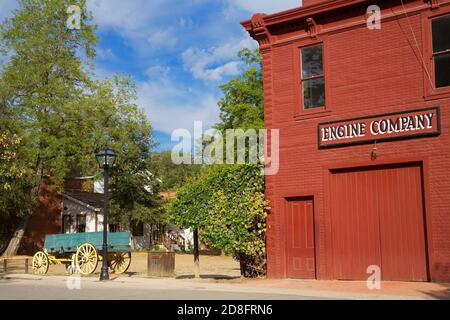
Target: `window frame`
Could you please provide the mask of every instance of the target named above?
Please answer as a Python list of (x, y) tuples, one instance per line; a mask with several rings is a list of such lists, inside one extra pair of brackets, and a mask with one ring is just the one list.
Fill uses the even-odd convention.
[(72, 218), (70, 214), (64, 214), (62, 215), (61, 224), (61, 234), (71, 234), (72, 232)]
[[(450, 86), (448, 86), (437, 88), (436, 85), (435, 62), (435, 55), (443, 53), (446, 51), (434, 53), (433, 42), (432, 21), (441, 17), (448, 16), (450, 15), (450, 7), (440, 7), (433, 10), (428, 10), (422, 13), (422, 22), (423, 26), (422, 28), (423, 50), (424, 63), (427, 70), (423, 68), (423, 76), (424, 98), (426, 100), (432, 100), (450, 97)], [(433, 84), (433, 86), (430, 85), (430, 77)]]
[[(434, 84), (436, 89), (444, 88), (446, 87), (450, 87), (450, 83), (446, 86), (444, 86), (437, 88), (436, 81), (436, 57), (446, 54), (449, 54), (450, 52), (450, 47), (444, 50), (439, 51), (435, 52), (434, 49), (434, 36), (433, 31), (431, 35), (432, 39), (432, 54), (433, 64), (434, 80)], [(448, 15), (444, 15), (430, 19), (430, 23), (432, 24), (434, 20), (437, 20), (446, 17), (450, 18), (450, 14)]]
[[(76, 217), (76, 225), (75, 229), (76, 233), (86, 233), (87, 227), (87, 218), (86, 214), (77, 214)], [(80, 218), (84, 219), (84, 224), (80, 224), (79, 222)], [(84, 225), (84, 231), (79, 231), (79, 227)]]
[[(302, 41), (296, 42), (293, 45), (294, 55), (293, 53), (294, 61), (294, 80), (295, 104), (295, 109), (293, 115), (294, 119), (297, 120), (316, 118), (327, 116), (332, 112), (331, 108), (329, 88), (328, 60), (327, 41), (327, 35), (320, 35), (320, 39), (302, 39)], [(303, 48), (311, 47), (317, 45), (322, 45), (322, 66), (323, 72), (321, 76), (316, 76), (303, 78), (302, 73), (302, 57), (301, 53)], [(306, 81), (323, 77), (324, 81), (325, 99), (325, 106), (306, 109), (304, 107), (303, 83)]]
[[(303, 110), (308, 110), (315, 109), (317, 110), (324, 109), (326, 105), (325, 79), (324, 67), (323, 54), (323, 45), (322, 43), (318, 43), (300, 48), (300, 81), (302, 96), (302, 104)], [(303, 77), (303, 67), (302, 60), (303, 62), (303, 57), (302, 53), (304, 49), (313, 47), (317, 47), (315, 46), (321, 46), (322, 60), (322, 73), (318, 75), (315, 75), (307, 77)], [(309, 81), (316, 80), (316, 79), (320, 79), (323, 78), (324, 84), (324, 86), (325, 104), (320, 106), (314, 107), (312, 107), (308, 109), (305, 108), (305, 100), (304, 93), (305, 89), (304, 85)]]

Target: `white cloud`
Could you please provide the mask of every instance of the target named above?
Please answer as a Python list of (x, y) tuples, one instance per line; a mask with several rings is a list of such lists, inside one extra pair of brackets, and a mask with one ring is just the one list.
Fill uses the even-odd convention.
[(236, 60), (236, 56), (239, 51), (244, 48), (256, 49), (256, 42), (246, 36), (239, 41), (230, 41), (220, 46), (207, 49), (189, 48), (183, 52), (182, 57), (184, 69), (192, 73), (195, 79), (214, 81), (221, 81), (224, 76), (234, 76), (240, 74), (240, 62)]
[(205, 71), (198, 76), (201, 78), (208, 79), (216, 81), (220, 81), (222, 80), (224, 76), (233, 76), (237, 75), (241, 72), (240, 71), (239, 67), (240, 63), (239, 61), (232, 61), (213, 69), (205, 70), (203, 70)]
[(116, 58), (112, 50), (113, 49), (107, 48), (101, 48), (97, 47), (96, 50), (96, 54), (99, 59), (104, 60), (109, 60), (114, 59)]
[(144, 73), (150, 78), (162, 78), (166, 79), (168, 77), (171, 70), (171, 68), (166, 66), (156, 65), (155, 65), (146, 69)]
[(267, 0), (229, 0), (230, 5), (252, 13), (268, 13), (268, 14), (286, 10), (301, 6), (302, 2), (301, 0), (285, 0), (281, 1)]
[(138, 104), (140, 108), (143, 108), (155, 130), (170, 134), (176, 129), (184, 128), (192, 132), (195, 121), (202, 121), (206, 130), (218, 121), (219, 108), (217, 106), (218, 97), (212, 92), (190, 88), (168, 81), (148, 81), (138, 84)]
[(166, 46), (168, 44), (173, 46), (175, 43), (173, 39), (166, 42), (165, 36), (169, 35), (168, 30), (162, 30), (158, 23), (160, 17), (160, 13), (166, 11), (167, 7), (172, 1), (156, 0), (149, 1), (145, 0), (88, 0), (87, 7), (93, 14), (94, 21), (98, 26), (100, 30), (112, 30), (125, 39), (135, 48), (140, 50), (159, 49), (162, 45)]
[[(124, 31), (130, 31), (138, 29), (145, 26), (146, 22), (151, 18), (153, 12), (152, 8), (149, 8), (149, 2), (145, 0), (135, 0), (131, 1), (115, 0), (88, 0), (87, 6), (89, 10), (93, 12), (94, 20), (101, 28), (111, 28)], [(150, 3), (160, 3), (160, 0), (154, 0)]]
[(147, 40), (150, 45), (152, 49), (169, 48), (174, 48), (177, 43), (177, 39), (173, 31), (173, 29), (167, 29), (165, 30), (161, 30), (153, 32), (155, 33), (150, 34)]

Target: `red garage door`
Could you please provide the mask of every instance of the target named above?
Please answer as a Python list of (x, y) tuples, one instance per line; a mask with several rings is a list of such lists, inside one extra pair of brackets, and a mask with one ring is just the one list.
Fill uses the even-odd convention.
[(290, 199), (286, 202), (286, 228), (287, 270), (287, 278), (315, 279), (315, 252), (314, 229), (314, 218), (313, 199), (296, 198)]
[(383, 166), (381, 167), (331, 171), (331, 211), (333, 254), (333, 267), (335, 278), (340, 279), (362, 280), (368, 277), (366, 273), (368, 266), (375, 265), (380, 266), (383, 280), (427, 281), (427, 261), (422, 183), (422, 174), (421, 165), (410, 165)]

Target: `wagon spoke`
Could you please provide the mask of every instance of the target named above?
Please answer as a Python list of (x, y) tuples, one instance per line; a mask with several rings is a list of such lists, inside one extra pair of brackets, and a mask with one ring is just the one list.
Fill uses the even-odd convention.
[(46, 254), (41, 251), (36, 253), (33, 257), (32, 263), (32, 267), (33, 273), (41, 275), (46, 274), (48, 270), (49, 264), (48, 258)]
[(91, 274), (95, 272), (98, 262), (98, 258), (96, 248), (92, 245), (87, 243), (80, 246), (77, 251), (76, 256), (76, 265), (80, 268), (80, 272), (84, 275)]
[(119, 252), (112, 254), (110, 257), (110, 266), (113, 272), (117, 274), (121, 274), (127, 271), (131, 263), (131, 254), (128, 252)]

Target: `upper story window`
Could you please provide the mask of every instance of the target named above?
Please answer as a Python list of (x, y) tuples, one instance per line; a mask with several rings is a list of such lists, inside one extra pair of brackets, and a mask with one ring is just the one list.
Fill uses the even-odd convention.
[(433, 49), (434, 70), (435, 80), (435, 87), (438, 88), (450, 86), (450, 19), (450, 15), (438, 18), (432, 20), (432, 27)]
[(323, 68), (323, 48), (322, 44), (301, 48), (301, 78), (303, 94), (303, 105), (305, 110), (320, 107), (325, 107), (325, 82)]

